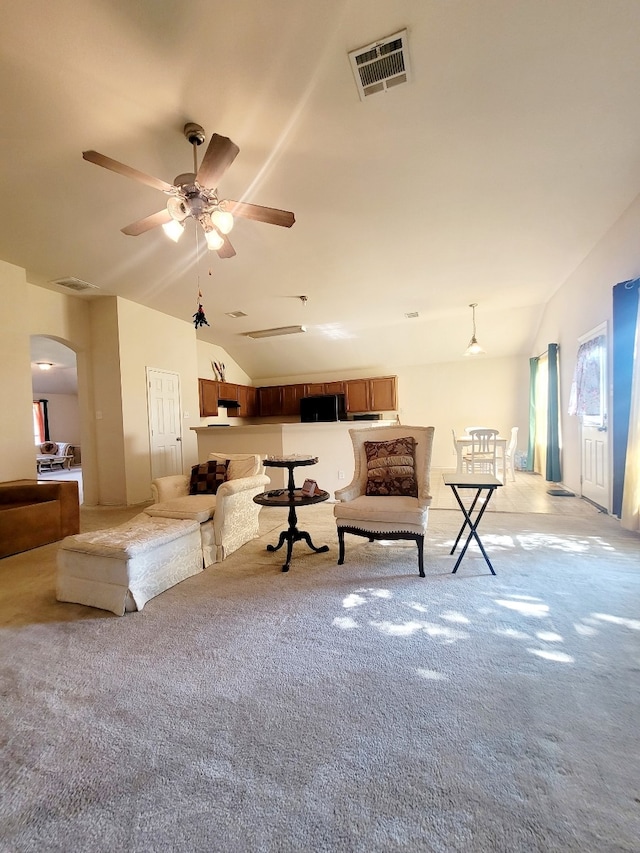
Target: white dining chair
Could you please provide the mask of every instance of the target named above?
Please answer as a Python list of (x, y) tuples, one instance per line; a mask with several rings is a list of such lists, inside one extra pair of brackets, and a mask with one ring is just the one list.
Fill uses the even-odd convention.
[(505, 452), (504, 461), (504, 473), (503, 482), (506, 482), (507, 476), (507, 470), (509, 470), (511, 474), (511, 480), (515, 482), (515, 459), (517, 447), (518, 433), (518, 427), (512, 427), (510, 439)]
[(471, 441), (463, 456), (463, 468), (468, 473), (490, 473), (497, 477), (497, 449), (496, 439), (499, 433), (496, 429), (472, 429), (469, 434)]

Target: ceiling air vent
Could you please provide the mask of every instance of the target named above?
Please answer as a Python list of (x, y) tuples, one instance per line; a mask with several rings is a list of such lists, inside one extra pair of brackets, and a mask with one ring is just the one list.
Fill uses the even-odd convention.
[(369, 96), (406, 82), (411, 79), (407, 40), (407, 29), (374, 43), (350, 52), (349, 57), (361, 101)]
[(57, 285), (76, 292), (80, 292), (92, 289), (99, 289), (98, 286), (89, 283), (74, 277), (69, 277), (51, 281), (50, 283)]

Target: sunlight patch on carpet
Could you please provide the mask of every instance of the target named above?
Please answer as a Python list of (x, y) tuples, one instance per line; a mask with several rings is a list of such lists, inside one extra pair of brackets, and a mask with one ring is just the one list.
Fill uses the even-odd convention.
[(609, 614), (593, 613), (592, 615), (595, 619), (623, 626), (635, 630), (640, 630), (640, 621), (614, 616)]
[(596, 635), (600, 632), (595, 628), (591, 626), (579, 623), (574, 623), (574, 629), (578, 635), (587, 637)]
[(575, 659), (571, 656), (565, 653), (556, 651), (529, 648), (528, 650), (530, 653), (547, 660), (564, 663), (574, 663)]
[(433, 670), (423, 669), (417, 669), (416, 671), (418, 675), (422, 678), (426, 680), (438, 681), (449, 680), (447, 676), (442, 673)]
[(470, 619), (464, 615), (458, 612), (451, 611), (440, 614), (440, 618), (449, 622), (461, 624), (470, 624)]
[(358, 623), (350, 617), (336, 617), (331, 624), (334, 626), (340, 628), (343, 630), (350, 630), (359, 627)]
[(513, 639), (526, 640), (530, 640), (532, 639), (530, 635), (524, 632), (515, 629), (507, 628), (494, 630), (495, 634)]
[(537, 602), (528, 602), (498, 599), (494, 602), (501, 606), (515, 611), (523, 615), (541, 618), (546, 617), (549, 613), (549, 606), (543, 603)]

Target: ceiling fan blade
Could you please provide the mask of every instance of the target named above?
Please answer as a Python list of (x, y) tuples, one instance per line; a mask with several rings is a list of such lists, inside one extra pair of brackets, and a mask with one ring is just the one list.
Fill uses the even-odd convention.
[(223, 236), (224, 242), (223, 246), (217, 251), (218, 256), (223, 259), (228, 258), (234, 257), (236, 255), (236, 251), (228, 239), (225, 235), (220, 235)]
[(253, 220), (285, 227), (290, 227), (294, 224), (295, 220), (294, 214), (291, 212), (263, 206), (242, 202), (226, 200), (226, 208), (232, 215), (247, 218)]
[(137, 236), (159, 225), (167, 224), (172, 218), (167, 208), (163, 210), (139, 220), (121, 229), (122, 233), (131, 236)]
[(196, 180), (200, 186), (210, 189), (215, 189), (220, 179), (234, 160), (239, 152), (239, 147), (228, 138), (217, 134), (213, 134), (197, 173)]
[(170, 192), (173, 188), (171, 184), (144, 173), (110, 158), (95, 151), (90, 150), (83, 152), (83, 158), (88, 161), (105, 168), (164, 192)]

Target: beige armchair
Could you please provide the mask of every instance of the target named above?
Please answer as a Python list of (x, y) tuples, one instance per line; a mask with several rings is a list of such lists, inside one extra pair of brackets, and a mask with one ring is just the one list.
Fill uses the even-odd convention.
[(253, 497), (264, 491), (271, 480), (265, 475), (260, 456), (256, 454), (231, 454), (220, 452), (209, 454), (209, 460), (229, 461), (226, 481), (221, 484), (215, 494), (189, 494), (190, 475), (173, 475), (152, 480), (152, 496), (155, 503), (144, 510), (147, 515), (174, 518), (197, 520), (200, 524), (204, 567), (223, 560), (230, 554), (259, 534), (258, 518), (261, 507), (253, 502)]
[[(355, 469), (352, 483), (334, 493), (338, 502), (334, 507), (339, 543), (339, 564), (344, 564), (345, 550), (344, 537), (345, 533), (366, 537), (369, 541), (403, 539), (413, 540), (417, 543), (419, 574), (424, 578), (423, 548), (431, 500), (430, 487), (430, 472), (434, 427), (392, 426), (350, 430), (355, 459)], [(405, 456), (403, 444), (413, 451), (414, 460), (412, 473), (409, 452)], [(369, 458), (365, 444), (374, 442), (385, 445), (369, 446)], [(375, 458), (378, 447), (382, 456)]]

